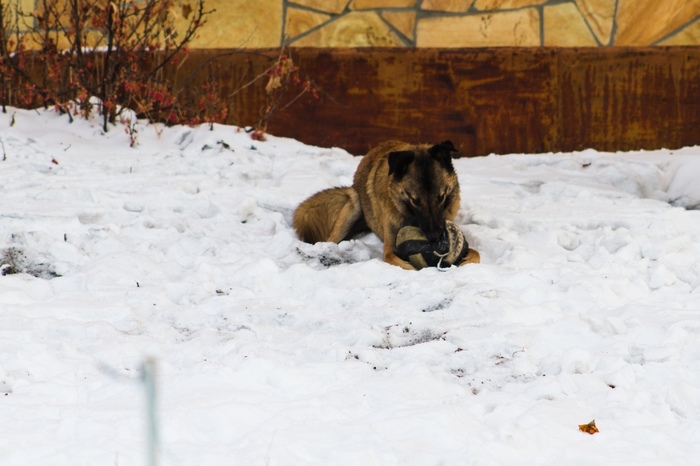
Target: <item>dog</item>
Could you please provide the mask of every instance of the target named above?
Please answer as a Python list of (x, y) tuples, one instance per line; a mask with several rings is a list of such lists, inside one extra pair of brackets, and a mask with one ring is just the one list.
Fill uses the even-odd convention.
[[(446, 227), (446, 220), (455, 220), (460, 204), (460, 191), (458, 179), (452, 163), (452, 153), (457, 151), (452, 142), (447, 140), (437, 144), (410, 144), (398, 141), (384, 142), (368, 152), (362, 159), (354, 175), (352, 186), (333, 188), (318, 192), (301, 203), (294, 213), (293, 227), (302, 241), (313, 243), (325, 241), (338, 243), (359, 233), (371, 230), (383, 241), (383, 258), (385, 262), (415, 271), (413, 266), (396, 255), (396, 237), (400, 228), (410, 221), (420, 227), (429, 241), (438, 240)], [(470, 250), (469, 254), (460, 265), (480, 262), (478, 251)]]

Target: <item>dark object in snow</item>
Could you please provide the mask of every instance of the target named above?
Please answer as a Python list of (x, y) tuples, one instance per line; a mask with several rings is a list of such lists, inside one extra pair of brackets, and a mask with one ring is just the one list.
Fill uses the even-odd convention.
[(54, 271), (52, 266), (46, 263), (29, 260), (23, 251), (15, 247), (11, 247), (4, 250), (0, 250), (0, 276), (26, 273), (38, 278), (50, 279), (61, 276)]
[(396, 243), (396, 255), (400, 258), (407, 261), (417, 269), (428, 267), (448, 268), (452, 265), (458, 265), (467, 258), (470, 250), (467, 242), (460, 228), (448, 219), (446, 226), (441, 235), (437, 240), (430, 242), (421, 229), (417, 226), (415, 221), (410, 221), (398, 231)]

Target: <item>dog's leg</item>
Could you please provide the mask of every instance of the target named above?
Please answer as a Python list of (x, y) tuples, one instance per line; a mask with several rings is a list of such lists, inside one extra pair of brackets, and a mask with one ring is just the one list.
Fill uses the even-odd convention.
[(410, 263), (398, 257), (395, 252), (396, 248), (396, 237), (397, 233), (396, 229), (391, 227), (391, 226), (388, 222), (384, 224), (384, 232), (383, 243), (384, 247), (383, 252), (383, 259), (384, 261), (393, 265), (401, 267), (407, 270), (417, 270)]
[(383, 257), (384, 261), (390, 264), (401, 267), (407, 270), (417, 270), (408, 262), (403, 260), (397, 256), (393, 250), (388, 250), (385, 246)]
[(354, 188), (351, 187), (346, 189), (347, 201), (340, 211), (333, 225), (332, 231), (326, 241), (339, 243), (345, 239), (350, 233), (355, 223), (359, 221), (363, 215), (361, 206), (358, 195)]
[(472, 263), (480, 263), (480, 256), (479, 252), (473, 249), (469, 249), (467, 256), (460, 262), (459, 266)]

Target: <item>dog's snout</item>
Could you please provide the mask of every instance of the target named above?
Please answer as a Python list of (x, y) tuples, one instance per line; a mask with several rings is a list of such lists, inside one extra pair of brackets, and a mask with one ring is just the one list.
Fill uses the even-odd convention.
[(433, 242), (439, 241), (443, 232), (445, 228), (445, 222), (443, 217), (434, 218), (431, 216), (427, 216), (422, 223), (422, 229), (424, 234), (428, 241)]
[(442, 228), (440, 227), (435, 227), (437, 228), (432, 228), (425, 232), (426, 238), (431, 242), (435, 242), (439, 240), (441, 236), (442, 232)]

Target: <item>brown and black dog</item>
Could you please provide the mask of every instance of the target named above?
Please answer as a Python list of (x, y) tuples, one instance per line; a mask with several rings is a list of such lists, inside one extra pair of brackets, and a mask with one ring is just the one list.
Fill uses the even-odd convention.
[[(452, 163), (452, 152), (457, 152), (450, 140), (434, 145), (427, 144), (415, 145), (397, 141), (388, 141), (374, 148), (363, 157), (355, 173), (352, 186), (333, 188), (319, 192), (304, 201), (294, 212), (293, 225), (300, 239), (306, 242), (313, 243), (322, 241), (339, 242), (363, 231), (371, 230), (382, 239), (384, 246), (383, 258), (387, 262), (408, 269), (415, 269), (412, 265), (398, 257), (395, 252), (397, 232), (409, 220), (416, 222), (429, 241), (434, 241), (444, 232), (446, 220), (454, 220), (460, 205), (460, 192), (458, 179)], [(462, 263), (474, 263), (480, 260), (478, 252), (472, 249)]]

